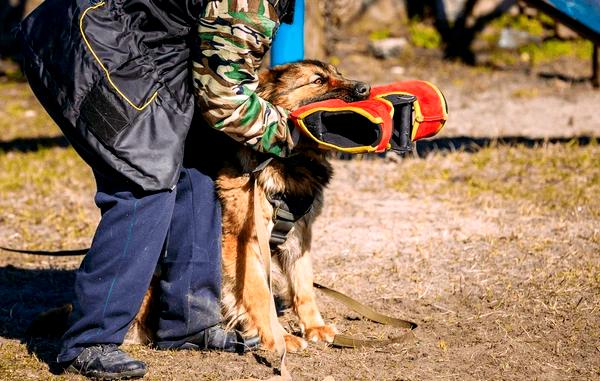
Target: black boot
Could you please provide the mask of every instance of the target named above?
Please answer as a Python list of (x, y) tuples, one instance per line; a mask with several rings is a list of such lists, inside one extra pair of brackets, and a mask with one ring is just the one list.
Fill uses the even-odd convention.
[(66, 373), (71, 373), (80, 374), (90, 378), (102, 380), (115, 380), (139, 378), (143, 377), (147, 371), (146, 365), (142, 362), (132, 358), (113, 344), (92, 346), (85, 348), (78, 357), (68, 364), (64, 364)]
[(158, 344), (158, 349), (172, 349), (176, 350), (180, 349), (199, 350), (216, 350), (220, 351), (242, 353), (256, 349), (260, 343), (259, 337), (244, 338), (240, 332), (236, 330), (224, 330), (221, 326), (217, 325), (206, 329), (191, 337), (185, 340), (183, 344), (177, 346), (169, 345), (164, 345)]

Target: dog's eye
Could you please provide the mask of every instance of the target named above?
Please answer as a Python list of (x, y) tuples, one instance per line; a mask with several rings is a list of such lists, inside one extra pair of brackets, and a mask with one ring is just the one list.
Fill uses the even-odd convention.
[(325, 82), (324, 78), (320, 77), (316, 78), (313, 82), (314, 84), (321, 85), (325, 83)]

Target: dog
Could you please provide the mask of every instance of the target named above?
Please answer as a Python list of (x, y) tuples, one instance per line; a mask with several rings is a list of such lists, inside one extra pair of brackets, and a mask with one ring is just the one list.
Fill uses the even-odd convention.
[[(222, 161), (216, 176), (217, 193), (222, 205), (223, 232), (222, 237), (222, 312), (229, 327), (241, 330), (246, 337), (259, 335), (262, 347), (268, 350), (276, 350), (277, 338), (283, 336), (287, 352), (295, 352), (307, 348), (307, 340), (332, 342), (336, 332), (335, 327), (324, 322), (316, 303), (313, 287), (313, 275), (310, 251), (313, 223), (322, 210), (324, 189), (332, 177), (333, 171), (325, 152), (307, 138), (301, 138), (291, 158), (273, 158), (261, 171), (250, 175), (268, 157), (228, 138), (230, 142), (226, 156), (221, 152)], [(370, 88), (366, 83), (345, 79), (334, 66), (314, 59), (280, 66), (261, 72), (257, 94), (274, 105), (293, 110), (307, 104), (330, 99), (340, 99), (350, 102), (363, 100), (369, 97)], [(287, 332), (279, 322), (271, 305), (273, 298), (259, 247), (256, 223), (261, 223), (269, 235), (273, 230), (274, 199), (285, 203), (299, 217), (283, 241), (271, 247), (271, 255), (276, 268), (274, 293), (287, 300), (298, 317), (303, 338)], [(154, 340), (156, 329), (158, 276), (156, 275), (126, 336), (125, 343), (148, 344)], [(48, 327), (42, 322), (50, 318), (57, 320), (53, 315), (70, 313), (70, 305), (42, 315), (31, 327)], [(255, 194), (257, 198), (258, 211), (254, 209)], [(259, 191), (253, 192), (255, 180)], [(260, 213), (260, 218), (254, 218), (255, 211)]]
[[(263, 161), (265, 157), (246, 147), (240, 146), (234, 159), (219, 172), (216, 183), (223, 210), (223, 296), (222, 303), (224, 315), (227, 321), (243, 330), (245, 335), (259, 335), (263, 348), (274, 350), (276, 335), (284, 335), (287, 350), (293, 352), (303, 349), (307, 346), (306, 340), (332, 342), (336, 331), (333, 326), (325, 324), (317, 306), (313, 289), (313, 275), (310, 252), (313, 223), (321, 211), (323, 203), (323, 190), (332, 177), (332, 168), (327, 160), (325, 152), (317, 148), (315, 144), (301, 139), (292, 157), (285, 159), (274, 159), (255, 176), (259, 188), (262, 222), (270, 233), (273, 228), (274, 205), (269, 199), (284, 199), (289, 206), (295, 205), (301, 214), (306, 212), (294, 225), (284, 242), (272, 248), (272, 257), (287, 282), (287, 288), (277, 287), (276, 294), (287, 292), (287, 298), (299, 319), (304, 339), (289, 333), (278, 323), (272, 328), (270, 322), (276, 318), (270, 308), (271, 294), (261, 258), (253, 216), (253, 184), (249, 174)], [(317, 61), (304, 61), (274, 68), (261, 74), (257, 93), (269, 102), (289, 110), (314, 102), (336, 98), (350, 102), (366, 99), (369, 94), (369, 86), (365, 83), (345, 79), (334, 66)]]

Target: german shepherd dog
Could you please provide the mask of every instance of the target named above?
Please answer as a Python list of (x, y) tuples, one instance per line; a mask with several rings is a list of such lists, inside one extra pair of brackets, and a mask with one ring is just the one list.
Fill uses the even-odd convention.
[[(290, 334), (278, 323), (273, 329), (269, 323), (276, 318), (270, 308), (270, 292), (258, 244), (253, 207), (253, 180), (248, 175), (264, 160), (263, 156), (246, 147), (239, 147), (235, 159), (221, 170), (217, 179), (218, 194), (223, 206), (223, 310), (226, 320), (242, 328), (245, 335), (259, 335), (264, 348), (273, 350), (275, 345), (275, 335), (284, 335), (287, 351), (299, 351), (308, 345), (304, 339)], [(269, 232), (273, 227), (272, 219), (274, 208), (269, 199), (275, 198), (284, 199), (288, 205), (299, 205), (308, 212), (295, 223), (286, 240), (272, 250), (273, 259), (285, 277), (286, 289), (277, 289), (276, 293), (285, 293), (299, 319), (304, 338), (311, 341), (332, 341), (336, 331), (333, 326), (325, 324), (317, 307), (313, 287), (313, 276), (310, 252), (313, 223), (321, 211), (323, 202), (323, 191), (332, 176), (332, 168), (326, 159), (326, 154), (307, 139), (300, 141), (293, 157), (273, 160), (255, 177), (259, 187), (262, 222)], [(336, 98), (350, 102), (366, 99), (371, 91), (366, 83), (345, 79), (334, 66), (317, 61), (304, 61), (277, 67), (262, 73), (258, 90), (259, 95), (270, 102), (289, 110), (314, 102)]]
[[(307, 345), (306, 340), (332, 342), (336, 331), (333, 326), (325, 324), (317, 306), (313, 289), (313, 276), (310, 252), (313, 223), (321, 211), (323, 203), (323, 190), (332, 177), (332, 168), (327, 160), (325, 152), (317, 148), (314, 142), (301, 138), (292, 157), (272, 159), (254, 178), (250, 175), (267, 157), (231, 140), (233, 146), (218, 172), (216, 182), (218, 195), (222, 204), (223, 222), (222, 255), (223, 286), (222, 301), (223, 314), (229, 326), (241, 329), (245, 337), (259, 335), (262, 348), (275, 351), (277, 337), (284, 337), (287, 350), (292, 352), (304, 349)], [(350, 102), (364, 100), (369, 96), (370, 88), (366, 83), (345, 79), (334, 66), (317, 61), (308, 60), (281, 66), (262, 72), (257, 93), (271, 103), (289, 110), (314, 102), (336, 98)], [(271, 306), (272, 296), (260, 251), (254, 213), (254, 194), (259, 194), (260, 221), (269, 235), (274, 225), (272, 218), (274, 209), (270, 199), (284, 199), (288, 205), (302, 205), (306, 213), (296, 222), (283, 243), (271, 248), (272, 259), (279, 269), (275, 289), (276, 295), (284, 295), (299, 318), (304, 339), (288, 333), (278, 321)], [(156, 329), (152, 323), (157, 307), (154, 280), (126, 337), (126, 343), (147, 344), (153, 340)], [(55, 312), (47, 312), (41, 320), (56, 319)], [(67, 315), (70, 311), (70, 306), (61, 308)], [(258, 186), (258, 192), (254, 193), (254, 180)]]

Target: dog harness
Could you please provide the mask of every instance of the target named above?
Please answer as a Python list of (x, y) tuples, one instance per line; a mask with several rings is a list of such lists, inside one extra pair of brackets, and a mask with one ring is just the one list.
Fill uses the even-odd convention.
[[(267, 199), (273, 208), (273, 214), (271, 218), (274, 225), (269, 240), (270, 251), (274, 251), (277, 247), (285, 242), (289, 233), (296, 222), (311, 211), (315, 200), (315, 196), (299, 197), (290, 197), (285, 193), (282, 192), (271, 195), (266, 194)], [(255, 175), (263, 170), (273, 159), (273, 157), (269, 157), (258, 165), (252, 172)]]
[(279, 193), (266, 197), (273, 207), (273, 213), (272, 220), (274, 224), (269, 241), (270, 247), (272, 251), (285, 242), (289, 233), (296, 222), (311, 211), (314, 203), (315, 197), (305, 197), (301, 198), (295, 197), (289, 197), (284, 193)]

